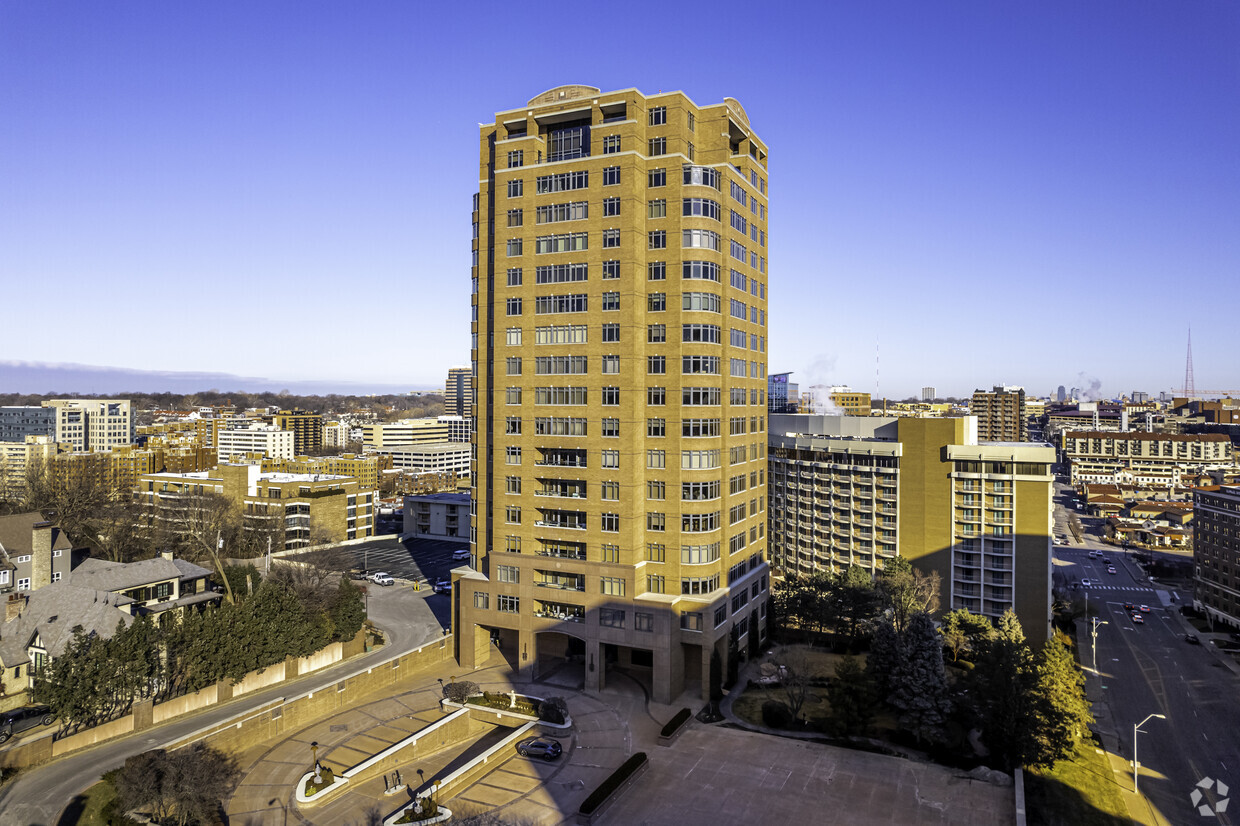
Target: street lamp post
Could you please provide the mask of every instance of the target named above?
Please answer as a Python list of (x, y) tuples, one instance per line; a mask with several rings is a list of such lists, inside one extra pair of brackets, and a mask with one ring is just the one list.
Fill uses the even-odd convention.
[(1098, 633), (1097, 630), (1100, 625), (1105, 625), (1110, 624), (1106, 621), (1100, 621), (1096, 618), (1091, 618), (1092, 628), (1091, 630), (1093, 669), (1097, 675), (1096, 654), (1096, 642)]
[(1152, 713), (1139, 723), (1134, 725), (1133, 749), (1134, 747), (1133, 762), (1134, 793), (1139, 793), (1138, 788), (1138, 774), (1139, 770), (1138, 751), (1138, 735), (1140, 731), (1140, 727), (1153, 718), (1157, 718), (1165, 720), (1166, 716), (1162, 714)]

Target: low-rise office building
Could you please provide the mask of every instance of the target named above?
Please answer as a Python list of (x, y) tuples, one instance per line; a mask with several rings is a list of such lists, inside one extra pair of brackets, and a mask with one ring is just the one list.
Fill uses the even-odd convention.
[(397, 448), (390, 448), (382, 451), (390, 457), (392, 468), (418, 473), (437, 474), (453, 473), (460, 477), (467, 477), (471, 470), (472, 449), (470, 443), (430, 443)]
[(366, 450), (387, 451), (394, 449), (418, 445), (442, 443), (468, 443), (470, 439), (470, 420), (461, 416), (445, 415), (445, 416), (408, 419), (395, 422), (365, 424), (362, 429), (363, 435), (362, 440)]
[(466, 492), (447, 492), (421, 495), (408, 495), (404, 497), (403, 516), (403, 536), (414, 537), (458, 542), (468, 544), (470, 537), (470, 495)]
[(10, 442), (23, 443), (30, 437), (43, 437), (50, 441), (55, 439), (55, 410), (41, 406), (0, 406), (0, 443)]

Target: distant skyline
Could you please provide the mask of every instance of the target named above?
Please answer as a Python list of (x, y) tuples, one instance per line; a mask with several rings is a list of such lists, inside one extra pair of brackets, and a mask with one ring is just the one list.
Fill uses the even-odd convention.
[[(9, 3), (0, 8), (0, 299), (7, 308), (3, 361), (89, 364), (143, 371), (281, 377), (282, 384), (441, 387), (448, 368), (469, 360), (469, 207), (477, 182), (477, 124), (554, 86), (580, 82), (604, 89), (682, 90), (700, 104), (737, 97), (770, 150), (770, 368), (802, 384), (842, 384), (899, 399), (932, 384), (945, 396), (1008, 382), (1039, 395), (1097, 380), (1103, 396), (1180, 387), (1190, 323), (1197, 388), (1240, 389), (1240, 364), (1232, 355), (1240, 271), (1240, 3), (1109, 0), (1018, 5), (975, 2), (772, 3), (666, 7), (657, 19), (586, 6), (556, 23), (505, 5), (307, 2), (170, 4), (147, 1), (122, 5)], [(674, 39), (682, 48), (641, 49), (642, 42)]]

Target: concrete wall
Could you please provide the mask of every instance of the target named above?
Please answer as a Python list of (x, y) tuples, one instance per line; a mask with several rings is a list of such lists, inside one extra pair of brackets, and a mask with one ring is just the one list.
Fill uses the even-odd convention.
[[(225, 681), (197, 692), (154, 705), (138, 704), (133, 714), (55, 741), (50, 736), (16, 742), (8, 749), (0, 753), (0, 767), (27, 767), (135, 731), (139, 731), (220, 702), (225, 702), (246, 692), (266, 687), (353, 656), (364, 651), (364, 630), (346, 643), (335, 643), (313, 656), (278, 664), (259, 672), (253, 672), (236, 685)], [(416, 650), (347, 676), (320, 694), (334, 697), (333, 709), (341, 706), (345, 697), (359, 696), (392, 684), (407, 676), (451, 658), (451, 638), (447, 637)], [(278, 707), (286, 702), (282, 699), (273, 704)], [(275, 712), (263, 711), (268, 716)], [(303, 698), (288, 702), (294, 704)]]

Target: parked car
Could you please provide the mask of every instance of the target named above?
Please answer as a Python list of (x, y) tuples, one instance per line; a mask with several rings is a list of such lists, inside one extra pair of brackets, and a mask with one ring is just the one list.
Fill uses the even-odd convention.
[(55, 717), (47, 705), (36, 705), (16, 708), (0, 714), (0, 743), (6, 742), (15, 734), (34, 728), (40, 725), (49, 726), (54, 722)]
[(523, 756), (540, 757), (545, 760), (552, 761), (558, 758), (562, 753), (562, 746), (557, 741), (543, 738), (528, 738), (518, 743), (516, 747), (517, 753)]
[(360, 581), (369, 579), (370, 573), (365, 569), (356, 569), (349, 572), (350, 579)]
[(1194, 645), (1201, 645), (1199, 638), (1195, 635), (1189, 634), (1185, 634), (1184, 637), (1185, 642)]
[(383, 586), (390, 586), (395, 584), (395, 580), (388, 573), (380, 571), (373, 574), (369, 577), (369, 580), (374, 583)]

